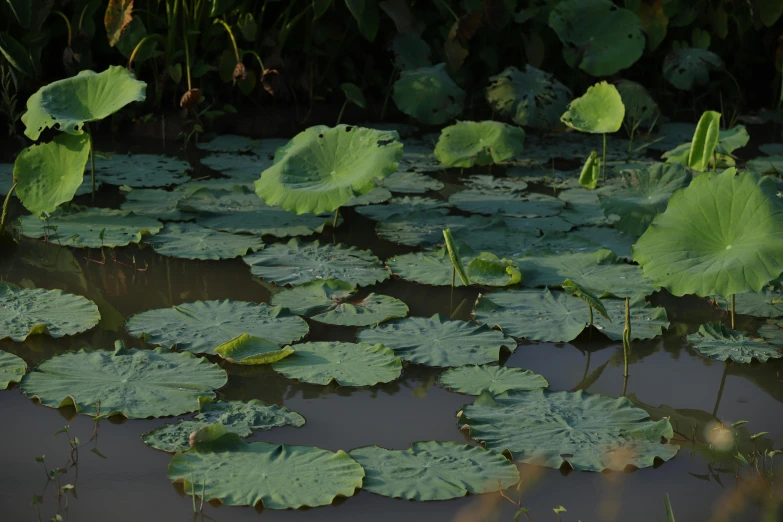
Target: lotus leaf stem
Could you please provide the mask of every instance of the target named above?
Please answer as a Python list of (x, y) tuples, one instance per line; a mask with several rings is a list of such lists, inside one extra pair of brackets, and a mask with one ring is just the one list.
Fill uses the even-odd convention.
[(594, 322), (594, 319), (593, 308), (588, 302), (589, 314), (589, 325), (592, 326)]
[[(68, 37), (67, 42), (67, 47), (71, 48), (72, 42), (72, 27), (70, 21), (66, 15), (62, 12), (58, 10), (55, 10), (51, 13), (56, 14), (62, 18), (66, 24)], [(80, 23), (81, 26), (81, 20)]]
[(12, 194), (16, 188), (19, 180), (14, 179), (13, 184), (5, 198), (2, 209), (2, 214), (0, 217), (0, 231), (2, 231), (6, 219), (9, 202)]
[(138, 42), (133, 50), (131, 55), (129, 59), (127, 68), (131, 70), (136, 55), (141, 48), (148, 40), (154, 40), (152, 39), (160, 40), (165, 46), (165, 41), (161, 35), (157, 34), (152, 34), (146, 36)]
[(735, 294), (732, 294), (731, 297), (731, 329), (735, 329)]
[(715, 405), (712, 414), (716, 418), (719, 407), (724, 389), (726, 378), (727, 377), (729, 361), (727, 360), (724, 364), (724, 369), (721, 380)]
[(337, 118), (336, 125), (335, 123), (336, 126), (340, 124), (344, 111), (347, 105), (349, 100), (346, 97), (346, 99), (342, 106)]
[(93, 143), (90, 130), (89, 123), (85, 123), (88, 135), (90, 135), (90, 146), (89, 153), (91, 172), (91, 186), (92, 198), (93, 204), (95, 199), (95, 171), (94, 150)]
[[(623, 333), (623, 343), (624, 365), (624, 377), (627, 385), (628, 371), (628, 360), (631, 348), (631, 331), (630, 308), (630, 298), (626, 296), (625, 305), (625, 327)], [(623, 394), (625, 396), (625, 384)]]
[(606, 133), (603, 133), (603, 149), (602, 164), (601, 164), (603, 177), (603, 181), (605, 184), (606, 180), (606, 166), (607, 146), (607, 142)]
[[(187, 35), (187, 31), (185, 31), (185, 25), (183, 21), (183, 27), (184, 39), (183, 37), (186, 62), (186, 75), (187, 79), (188, 91), (192, 91), (192, 86), (190, 66), (189, 51), (188, 39)], [(182, 5), (185, 7), (183, 10), (183, 19), (187, 14), (187, 9), (185, 4)]]
[(333, 223), (333, 229), (337, 227), (338, 223), (339, 215), (339, 209), (340, 208), (336, 209), (334, 218)]
[(266, 69), (262, 60), (258, 53), (252, 50), (244, 50), (243, 52), (243, 56), (248, 54), (254, 57), (258, 62), (260, 66), (263, 76), (263, 73)]
[(236, 60), (237, 63), (241, 62), (241, 59), (236, 40), (230, 27), (224, 20), (220, 19), (215, 19), (214, 23), (220, 23), (226, 30), (231, 40)]

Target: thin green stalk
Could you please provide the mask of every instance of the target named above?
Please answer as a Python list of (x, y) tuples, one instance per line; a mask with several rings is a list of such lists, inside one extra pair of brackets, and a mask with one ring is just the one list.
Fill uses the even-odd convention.
[(603, 180), (604, 184), (606, 181), (606, 162), (607, 148), (607, 144), (606, 133), (603, 133), (603, 151), (602, 162)]
[(158, 34), (152, 34), (148, 35), (138, 42), (138, 43), (133, 50), (131, 55), (129, 59), (127, 68), (131, 69), (134, 60), (138, 52), (145, 43), (149, 40), (160, 40), (163, 45), (166, 43), (162, 36)]
[(95, 173), (94, 150), (93, 142), (91, 134), (89, 123), (85, 124), (87, 132), (90, 136), (90, 144), (89, 155), (91, 167), (91, 177), (92, 197), (92, 201), (94, 204), (95, 196), (95, 191), (96, 187), (95, 180)]
[(341, 121), (344, 111), (348, 103), (348, 99), (346, 99), (342, 106), (337, 118), (336, 125), (339, 125)]
[(592, 306), (588, 304), (589, 312), (589, 325), (592, 326), (594, 322), (593, 308)]
[[(186, 72), (188, 88), (188, 92), (192, 90), (192, 86), (190, 66), (189, 51), (188, 36), (185, 24), (183, 20), (184, 48), (185, 49), (186, 65)], [(187, 9), (186, 4), (183, 4), (183, 19), (187, 16)]]
[(623, 333), (623, 343), (624, 365), (624, 377), (627, 381), (628, 373), (628, 360), (630, 353), (631, 330), (630, 311), (630, 298), (626, 296), (625, 305), (625, 327)]
[(231, 40), (235, 54), (236, 62), (239, 63), (241, 59), (236, 40), (230, 27), (224, 20), (220, 19), (216, 19), (214, 23), (219, 23), (223, 25), (227, 32)]
[(72, 27), (69, 19), (65, 14), (58, 10), (55, 10), (51, 12), (61, 17), (64, 21), (67, 27), (67, 32), (68, 36), (67, 43), (67, 47), (71, 47), (72, 41)]
[(339, 209), (340, 208), (336, 209), (334, 218), (333, 223), (333, 228), (336, 228), (338, 224), (339, 214)]
[(261, 73), (263, 76), (263, 71), (266, 70), (266, 69), (262, 60), (258, 53), (254, 51), (250, 50), (244, 50), (243, 52), (243, 56), (249, 54), (255, 58), (258, 62), (261, 68)]
[(15, 178), (12, 186), (5, 198), (2, 209), (2, 214), (0, 217), (0, 232), (2, 232), (5, 222), (7, 215), (8, 207), (11, 196), (17, 186), (18, 182)]
[(732, 294), (731, 299), (731, 329), (735, 329), (735, 294)]

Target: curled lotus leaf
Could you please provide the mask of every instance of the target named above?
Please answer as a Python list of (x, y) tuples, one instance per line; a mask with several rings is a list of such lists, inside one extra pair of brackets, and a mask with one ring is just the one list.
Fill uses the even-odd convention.
[(392, 97), (398, 109), (421, 122), (430, 125), (441, 125), (454, 118), (462, 112), (465, 96), (465, 92), (452, 80), (447, 71), (445, 62), (429, 67), (423, 67), (401, 72), (400, 78), (394, 84)]
[(488, 165), (505, 162), (521, 154), (523, 148), (525, 133), (522, 128), (495, 121), (461, 121), (442, 130), (437, 144), (435, 148), (435, 156), (444, 166), (465, 168), (477, 165)]
[(567, 111), (562, 115), (561, 120), (568, 126), (580, 132), (600, 134), (617, 132), (621, 128), (625, 114), (625, 109), (620, 94), (615, 86), (605, 82), (600, 82), (588, 88), (584, 95), (573, 100), (570, 104)]
[(755, 339), (750, 337), (744, 332), (729, 329), (724, 324), (716, 322), (701, 325), (698, 332), (687, 336), (687, 340), (698, 353), (710, 358), (722, 361), (730, 359), (738, 363), (751, 363), (754, 358), (762, 364), (769, 360), (783, 358), (783, 352), (778, 346), (769, 344), (762, 339)]
[(270, 364), (279, 361), (293, 353), (293, 349), (289, 346), (280, 347), (278, 343), (243, 333), (215, 348), (214, 352), (228, 361), (235, 364), (248, 365)]
[(145, 239), (158, 254), (174, 257), (189, 259), (210, 260), (232, 259), (263, 248), (264, 244), (258, 236), (233, 234), (209, 229), (196, 224), (184, 223), (180, 224), (168, 224), (158, 233)]
[(499, 366), (487, 365), (480, 366), (476, 365), (471, 365), (448, 370), (440, 376), (439, 381), (441, 385), (454, 392), (477, 396), (486, 391), (493, 395), (511, 391), (528, 391), (548, 387), (550, 383), (542, 376), (529, 370)]
[(0, 390), (4, 390), (8, 388), (11, 383), (18, 383), (25, 374), (27, 366), (24, 360), (13, 354), (4, 351), (0, 351)]

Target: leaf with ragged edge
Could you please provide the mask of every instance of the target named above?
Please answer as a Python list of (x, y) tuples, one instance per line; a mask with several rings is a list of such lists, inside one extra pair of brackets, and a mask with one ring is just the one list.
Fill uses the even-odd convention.
[[(630, 305), (631, 339), (651, 339), (661, 335), (670, 325), (665, 307), (653, 307), (642, 296), (631, 298)], [(612, 321), (607, 321), (599, 316), (595, 321), (595, 327), (612, 340), (619, 341), (623, 339), (623, 335), (625, 323), (625, 299), (603, 298), (601, 299)]]
[(110, 48), (115, 46), (118, 42), (123, 32), (133, 19), (132, 13), (134, 5), (134, 0), (109, 0), (105, 13), (104, 22)]
[(760, 363), (764, 363), (771, 359), (783, 358), (783, 352), (779, 347), (767, 343), (760, 339), (752, 339), (744, 332), (729, 329), (724, 323), (712, 322), (700, 326), (698, 332), (687, 336), (687, 340), (697, 352), (707, 357), (721, 361), (732, 360), (738, 363), (751, 363), (754, 358)]
[(301, 415), (286, 408), (254, 399), (247, 402), (237, 401), (214, 401), (204, 398), (199, 398), (199, 413), (191, 420), (185, 420), (175, 424), (169, 424), (153, 430), (142, 435), (142, 439), (148, 446), (167, 452), (187, 451), (190, 447), (189, 437), (192, 432), (214, 424), (221, 424), (227, 431), (246, 438), (255, 430), (269, 430), (276, 427), (292, 426), (299, 427), (305, 424), (305, 420)]
[(305, 321), (278, 307), (242, 301), (224, 300), (187, 302), (170, 308), (153, 309), (134, 315), (127, 320), (126, 329), (131, 335), (141, 338), (152, 344), (198, 353), (211, 354), (218, 347), (243, 334), (254, 336), (281, 345), (287, 344), (300, 339), (306, 335), (309, 329)]
[(366, 128), (339, 125), (333, 128), (322, 126), (311, 127), (294, 137), (287, 145), (276, 152), (274, 165), (264, 171), (255, 183), (256, 193), (269, 205), (278, 206), (298, 214), (334, 211), (354, 197), (371, 191), (376, 187), (375, 179), (387, 177), (397, 171), (402, 154), (402, 144), (396, 131), (379, 131)]
[(145, 243), (150, 244), (157, 254), (186, 259), (212, 260), (231, 259), (245, 255), (251, 251), (261, 250), (265, 245), (258, 236), (240, 235), (217, 231), (194, 224), (183, 223), (181, 224), (168, 224), (158, 233), (145, 239)]
[(428, 441), (413, 443), (408, 450), (390, 450), (376, 446), (361, 447), (350, 451), (349, 455), (365, 469), (363, 489), (386, 497), (424, 501), (443, 500), (496, 491), (514, 485), (519, 479), (519, 473), (516, 467), (504, 457), (479, 447), (451, 442)]
[(588, 88), (584, 95), (573, 100), (568, 107), (567, 111), (561, 116), (561, 121), (569, 127), (581, 132), (590, 133), (614, 133), (620, 129), (625, 115), (625, 108), (620, 95), (616, 87), (606, 82), (600, 82)]
[(364, 95), (362, 91), (356, 84), (350, 83), (342, 83), (340, 87), (346, 97), (347, 100), (353, 103), (362, 109), (366, 108), (366, 103)]
[(26, 371), (27, 366), (24, 360), (13, 354), (4, 351), (0, 351), (0, 390), (4, 390), (8, 388), (11, 383), (19, 383)]
[(435, 157), (444, 165), (451, 167), (471, 167), (475, 165), (487, 165), (504, 162), (518, 156), (523, 150), (525, 133), (522, 128), (495, 121), (462, 121), (442, 129), (435, 151)]
[(27, 100), (27, 111), (22, 115), (22, 120), (25, 125), (25, 135), (36, 142), (44, 128), (54, 127), (69, 134), (81, 134), (83, 125), (88, 122), (102, 119), (114, 113), (131, 102), (145, 100), (146, 83), (136, 80), (133, 74), (121, 66), (112, 66), (102, 72), (82, 71), (76, 76), (53, 82), (40, 89)]
[(108, 158), (96, 158), (95, 164), (96, 172), (96, 179), (108, 184), (120, 186), (128, 186), (136, 188), (151, 187), (162, 187), (181, 184), (190, 181), (190, 177), (184, 174), (192, 169), (190, 162), (169, 156), (156, 154), (115, 154)]
[(561, 285), (564, 290), (581, 299), (610, 322), (612, 321), (600, 299), (587, 289), (570, 279), (565, 279)]
[(17, 342), (24, 342), (28, 336), (36, 334), (46, 334), (54, 338), (77, 334), (89, 330), (98, 324), (101, 318), (97, 305), (84, 297), (55, 290), (38, 289), (34, 288), (25, 289), (6, 283), (0, 283), (0, 339), (10, 338)]
[(459, 251), (453, 239), (451, 232), (449, 228), (445, 228), (443, 231), (443, 236), (448, 253), (454, 270), (459, 277), (461, 281), (465, 286), (469, 286), (471, 283), (460, 256)]
[(690, 151), (688, 159), (688, 166), (693, 169), (701, 172), (705, 170), (709, 162), (712, 157), (718, 142), (718, 137), (720, 129), (720, 122), (721, 114), (714, 111), (705, 111), (702, 115), (699, 121), (691, 143)]
[(501, 258), (494, 254), (489, 252), (481, 252), (479, 255), (470, 260), (468, 264), (467, 272), (472, 283), (487, 286), (509, 286), (517, 284), (522, 281), (522, 275), (516, 264), (511, 259)]
[(25, 395), (38, 398), (42, 405), (55, 408), (72, 404), (78, 413), (90, 415), (122, 415), (128, 418), (141, 418), (177, 415), (197, 410), (199, 397), (215, 397), (214, 391), (227, 383), (227, 373), (215, 364), (189, 353), (174, 353), (162, 348), (151, 350), (125, 349), (121, 342), (117, 341), (114, 352), (104, 350), (71, 352), (45, 360), (23, 378), (21, 388)]
[(644, 269), (645, 276), (664, 287), (677, 296), (692, 294), (704, 296), (718, 295), (726, 297), (732, 294), (750, 291), (757, 292), (783, 272), (783, 206), (775, 195), (776, 190), (753, 173), (737, 173), (733, 168), (719, 174), (707, 173), (697, 176), (688, 187), (673, 194), (665, 212), (658, 215), (633, 248), (633, 257)]
[(723, 69), (724, 65), (722, 59), (716, 54), (708, 50), (697, 48), (680, 48), (671, 50), (663, 62), (663, 73), (666, 80), (677, 89), (684, 90), (691, 90), (695, 87), (705, 85), (709, 82), (709, 71)]
[(425, 67), (401, 72), (400, 78), (394, 83), (392, 97), (397, 108), (404, 113), (423, 123), (430, 125), (441, 125), (462, 113), (465, 96), (465, 92), (452, 80), (447, 71), (445, 62), (431, 67)]
[(542, 376), (529, 370), (499, 366), (484, 365), (486, 366), (471, 365), (452, 369), (441, 374), (439, 381), (441, 385), (454, 392), (477, 396), (486, 391), (493, 395), (511, 391), (528, 391), (548, 387), (550, 383)]
[(465, 321), (453, 321), (436, 314), (430, 318), (412, 317), (387, 323), (373, 328), (361, 330), (357, 336), (357, 341), (371, 344), (380, 343), (394, 350), (395, 354), (408, 361), (428, 366), (441, 367), (461, 366), (469, 364), (484, 364), (498, 361), (501, 349), (505, 347), (511, 351), (516, 350), (516, 342), (500, 333), (485, 326), (479, 326)]
[(362, 343), (330, 342), (309, 342), (295, 345), (294, 355), (272, 364), (273, 369), (289, 378), (313, 384), (326, 385), (333, 381), (342, 386), (372, 386), (379, 383), (391, 382), (400, 376), (402, 369), (401, 361), (392, 350), (380, 344), (373, 345)]
[(473, 404), (463, 408), (459, 423), (469, 428), (470, 437), (486, 443), (487, 450), (510, 452), (516, 462), (528, 463), (557, 469), (566, 464), (578, 471), (624, 470), (628, 465), (640, 468), (652, 466), (658, 459), (666, 461), (675, 456), (679, 446), (660, 442), (671, 440), (673, 436), (672, 426), (666, 418), (653, 423), (645, 411), (635, 407), (626, 397), (616, 399), (600, 395), (592, 395), (580, 390), (576, 392), (537, 390), (526, 392), (507, 392), (493, 397), (487, 392), (482, 393)]
[(55, 137), (52, 141), (42, 144), (35, 144), (21, 151), (14, 164), (14, 178), (18, 180), (16, 192), (23, 205), (33, 214), (51, 213), (61, 204), (71, 201), (84, 180), (84, 168), (89, 157), (90, 145), (90, 136), (86, 134), (76, 136), (63, 134)]
[(264, 443), (260, 442), (246, 443), (236, 434), (228, 433), (214, 440), (198, 443), (188, 451), (175, 455), (168, 467), (168, 478), (174, 482), (183, 482), (185, 492), (194, 496), (198, 495), (208, 500), (215, 499), (226, 505), (239, 505), (254, 506), (260, 503), (266, 509), (297, 509), (305, 506), (313, 507), (331, 504), (338, 497), (351, 497), (362, 485), (362, 480), (365, 474), (362, 467), (341, 450), (335, 453), (312, 447)]
[(592, 151), (583, 165), (579, 178), (579, 184), (583, 187), (592, 190), (596, 188), (600, 174), (600, 160), (596, 152)]
[(270, 364), (279, 361), (295, 352), (289, 345), (281, 348), (278, 343), (243, 333), (214, 348), (215, 353), (230, 362), (242, 365), (251, 365)]
[(34, 216), (24, 216), (20, 218), (22, 234), (28, 237), (37, 238), (47, 237), (50, 242), (56, 242), (64, 246), (95, 248), (108, 247), (112, 248), (140, 242), (145, 235), (157, 233), (164, 225), (152, 218), (114, 209), (89, 208), (82, 211), (69, 213), (58, 211), (54, 213), (45, 222)]

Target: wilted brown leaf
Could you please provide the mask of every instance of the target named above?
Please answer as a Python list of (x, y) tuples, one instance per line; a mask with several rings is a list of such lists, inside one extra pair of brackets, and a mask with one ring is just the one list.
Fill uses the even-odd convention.
[(104, 22), (107, 34), (109, 45), (113, 47), (117, 44), (124, 30), (132, 20), (133, 0), (109, 0), (104, 17)]

